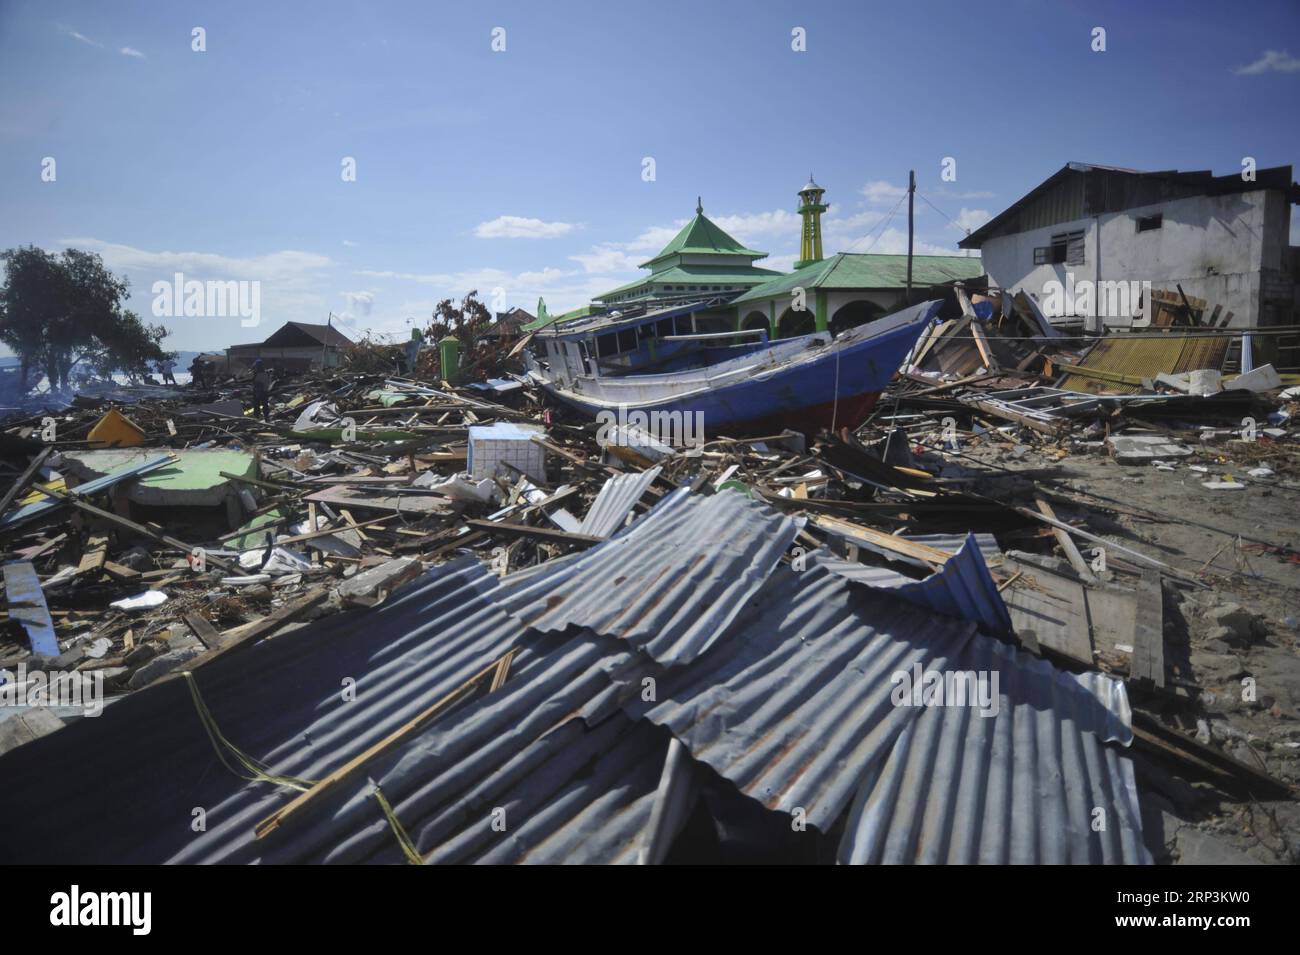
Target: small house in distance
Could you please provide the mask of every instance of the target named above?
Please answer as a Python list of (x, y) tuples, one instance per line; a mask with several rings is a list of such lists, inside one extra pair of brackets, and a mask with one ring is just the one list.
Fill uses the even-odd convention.
[(519, 339), (523, 335), (522, 328), (536, 321), (536, 317), (523, 308), (513, 307), (509, 311), (496, 313), (494, 322), (484, 331), (479, 336), (480, 341), (489, 341), (498, 344), (509, 344)]
[(261, 358), (266, 366), (283, 372), (298, 373), (314, 369), (338, 367), (343, 350), (352, 344), (351, 340), (330, 324), (313, 324), (289, 321), (262, 342), (230, 346), (226, 351), (231, 374), (239, 374), (248, 370), (256, 359)]

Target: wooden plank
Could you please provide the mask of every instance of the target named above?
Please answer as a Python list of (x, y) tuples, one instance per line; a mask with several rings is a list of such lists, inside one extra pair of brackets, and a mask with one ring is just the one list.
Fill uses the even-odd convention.
[(1159, 574), (1149, 570), (1144, 572), (1137, 586), (1137, 607), (1134, 636), (1134, 650), (1130, 663), (1130, 678), (1149, 681), (1159, 688), (1165, 687), (1165, 666), (1163, 642), (1163, 598)]
[(216, 649), (220, 644), (220, 632), (199, 613), (188, 613), (182, 617), (195, 635), (204, 645), (209, 650)]
[(326, 488), (305, 496), (303, 500), (324, 503), (340, 508), (380, 510), (410, 516), (440, 515), (450, 513), (456, 503), (449, 498), (429, 489), (404, 489), (408, 493), (402, 494), (396, 488), (385, 491), (361, 489), (345, 485)]
[(44, 463), (47, 457), (51, 454), (53, 449), (47, 447), (38, 453), (23, 472), (8, 489), (0, 500), (0, 515), (4, 514), (14, 500), (26, 487), (31, 481), (37, 471)]
[(825, 515), (818, 515), (813, 518), (814, 525), (827, 532), (869, 542), (879, 547), (924, 563), (935, 569), (942, 567), (953, 555), (952, 553), (909, 540), (838, 518)]
[[(238, 635), (232, 637), (231, 632), (221, 634), (219, 646), (195, 657), (189, 664), (190, 671), (208, 663), (220, 656), (252, 645), (270, 635), (297, 616), (327, 599), (329, 595), (328, 589), (321, 586), (247, 627), (237, 628)], [(180, 677), (179, 670), (162, 677), (159, 682)]]
[(266, 837), (294, 814), (302, 811), (321, 796), (335, 789), (372, 760), (425, 728), (428, 723), (468, 696), (489, 676), (493, 677), (492, 690), (498, 689), (504, 679), (515, 651), (511, 650), (501, 658), (494, 661), (459, 687), (334, 771), (288, 803), (259, 822), (254, 829), (255, 837), (259, 839)]
[(984, 335), (983, 330), (976, 321), (972, 321), (970, 327), (972, 336), (988, 371), (993, 372), (1000, 370), (1000, 366), (992, 352)]
[[(140, 535), (148, 537), (188, 556), (194, 550), (193, 546), (161, 533), (153, 531), (142, 525), (109, 511), (104, 510), (77, 497), (47, 488), (41, 488), (41, 492), (47, 496), (62, 500), (76, 508), (101, 519), (130, 530)], [(230, 572), (235, 572), (236, 568), (227, 561), (210, 555), (205, 558), (207, 563)]]
[(1002, 596), (1011, 616), (1013, 629), (1023, 642), (1053, 651), (1090, 668), (1094, 666), (1093, 644), (1089, 622), (1087, 599), (1083, 585), (1072, 577), (1006, 557), (1002, 568), (1013, 573), (1017, 582), (1003, 591)]
[(105, 565), (107, 558), (107, 536), (92, 536), (89, 540), (86, 548), (75, 571), (76, 576), (100, 571)]
[[(1097, 581), (1089, 566), (1066, 531), (1057, 526), (1053, 526), (1053, 533), (1059, 545), (1074, 569), (1084, 581), (1091, 583)], [(1035, 494), (1035, 502), (1041, 513), (1055, 521), (1059, 520), (1049, 502), (1039, 494)]]
[(105, 560), (103, 567), (104, 572), (114, 579), (125, 581), (132, 581), (140, 577), (140, 573), (133, 569), (112, 561)]
[(1295, 798), (1299, 789), (1191, 737), (1165, 726), (1152, 716), (1135, 710), (1131, 716), (1135, 747), (1175, 761), (1184, 773), (1190, 770), (1211, 778), (1230, 791), (1244, 791), (1261, 798)]
[(16, 551), (16, 553), (29, 561), (33, 561), (60, 545), (67, 539), (68, 535), (65, 531), (53, 537), (34, 547)]
[(490, 534), (503, 533), (514, 536), (531, 537), (551, 542), (576, 544), (582, 546), (590, 546), (604, 542), (606, 538), (577, 534), (554, 529), (501, 521), (494, 521), (478, 519), (465, 520), (464, 525)]

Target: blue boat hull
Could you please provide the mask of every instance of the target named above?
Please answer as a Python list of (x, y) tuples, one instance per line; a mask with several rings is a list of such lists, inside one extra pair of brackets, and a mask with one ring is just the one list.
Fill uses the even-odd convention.
[[(619, 405), (620, 412), (667, 413), (681, 412), (696, 415), (707, 435), (769, 433), (789, 428), (813, 435), (821, 428), (857, 427), (864, 421), (879, 396), (941, 306), (934, 302), (908, 309), (841, 336), (811, 359), (794, 361), (771, 372), (680, 397)], [(572, 391), (550, 387), (546, 390), (566, 404), (591, 417), (613, 410), (609, 401), (594, 401)]]

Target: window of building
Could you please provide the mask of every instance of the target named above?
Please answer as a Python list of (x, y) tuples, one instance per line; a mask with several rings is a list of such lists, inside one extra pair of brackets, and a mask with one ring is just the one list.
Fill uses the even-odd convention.
[(1140, 233), (1155, 230), (1162, 228), (1162, 223), (1163, 217), (1161, 213), (1152, 215), (1139, 217), (1136, 222), (1136, 231)]
[(1034, 249), (1034, 265), (1055, 264), (1078, 265), (1085, 264), (1084, 243), (1084, 231), (1078, 230), (1073, 232), (1056, 234), (1051, 237), (1051, 245)]

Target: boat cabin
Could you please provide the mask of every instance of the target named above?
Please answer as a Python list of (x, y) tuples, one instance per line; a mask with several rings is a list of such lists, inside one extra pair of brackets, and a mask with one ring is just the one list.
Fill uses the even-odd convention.
[(709, 365), (758, 350), (768, 343), (767, 329), (737, 331), (727, 314), (710, 314), (711, 302), (694, 302), (665, 308), (641, 310), (631, 315), (617, 310), (539, 332), (535, 340), (535, 359), (552, 382), (566, 388), (576, 380), (615, 377), (633, 374), (661, 374)]

